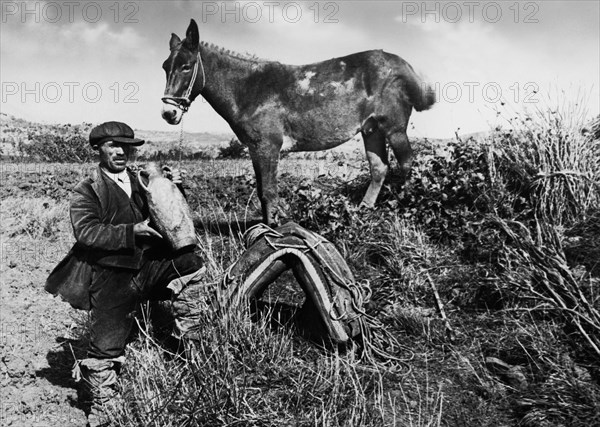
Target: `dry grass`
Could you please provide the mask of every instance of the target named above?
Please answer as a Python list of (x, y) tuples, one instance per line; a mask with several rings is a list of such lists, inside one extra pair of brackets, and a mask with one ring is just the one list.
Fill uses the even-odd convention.
[(112, 417), (118, 425), (174, 426), (179, 425), (321, 425), (325, 426), (368, 425), (392, 425), (386, 419), (381, 376), (376, 372), (364, 371), (351, 354), (322, 353), (308, 343), (299, 341), (288, 331), (272, 331), (267, 321), (251, 322), (245, 313), (238, 312), (222, 317), (208, 314), (197, 328), (203, 339), (186, 344), (185, 359), (183, 353), (166, 355), (164, 349), (147, 333), (129, 348), (127, 370), (122, 382), (124, 402), (112, 407)]
[(492, 138), (498, 160), (497, 170), (508, 179), (509, 183), (533, 200), (536, 213), (541, 220), (558, 224), (569, 223), (585, 214), (600, 203), (600, 144), (583, 131), (588, 121), (587, 104), (583, 95), (579, 94), (571, 101), (566, 101), (564, 96), (556, 96), (556, 99), (549, 99), (544, 106), (537, 106), (530, 112), (511, 114), (508, 118), (506, 128), (496, 130)]
[(56, 237), (60, 234), (68, 232), (71, 228), (69, 221), (68, 205), (68, 201), (57, 201), (48, 197), (40, 198), (12, 197), (8, 197), (0, 204), (0, 216), (2, 219), (2, 233), (11, 238), (18, 237), (26, 237), (34, 240), (44, 238)]
[(596, 290), (583, 280), (579, 280), (573, 274), (567, 264), (559, 237), (554, 229), (542, 223), (538, 225), (540, 233), (538, 241), (534, 241), (529, 231), (521, 224), (517, 222), (507, 222), (497, 218), (496, 223), (508, 236), (511, 242), (515, 247), (515, 253), (520, 265), (525, 266), (529, 277), (514, 277), (514, 286), (525, 287), (529, 294), (539, 302), (537, 309), (552, 310), (556, 311), (566, 318), (568, 322), (576, 328), (581, 336), (585, 340), (596, 357), (600, 358), (600, 299)]

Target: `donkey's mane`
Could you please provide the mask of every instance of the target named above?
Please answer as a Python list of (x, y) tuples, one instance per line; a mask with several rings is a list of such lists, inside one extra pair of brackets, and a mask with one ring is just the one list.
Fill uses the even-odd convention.
[(255, 63), (264, 62), (268, 62), (268, 60), (257, 56), (255, 54), (247, 53), (242, 53), (231, 50), (226, 49), (217, 45), (203, 41), (201, 41), (200, 44), (205, 47), (219, 52), (219, 53), (227, 55), (238, 59)]

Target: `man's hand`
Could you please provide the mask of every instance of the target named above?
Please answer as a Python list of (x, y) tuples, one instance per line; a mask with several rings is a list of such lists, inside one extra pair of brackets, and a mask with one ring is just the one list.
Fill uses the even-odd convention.
[(149, 226), (149, 219), (142, 222), (134, 224), (134, 235), (137, 237), (152, 237), (163, 238), (156, 230)]
[(163, 173), (163, 176), (171, 180), (174, 184), (178, 185), (178, 186), (182, 184), (183, 178), (186, 174), (187, 172), (186, 170), (172, 169), (168, 166), (164, 166), (162, 169)]

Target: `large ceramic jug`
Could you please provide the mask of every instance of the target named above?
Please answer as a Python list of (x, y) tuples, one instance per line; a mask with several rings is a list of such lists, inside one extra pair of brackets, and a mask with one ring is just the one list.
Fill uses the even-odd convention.
[(141, 169), (138, 173), (138, 180), (141, 186), (146, 192), (151, 220), (157, 230), (170, 245), (175, 250), (197, 244), (197, 239), (193, 223), (191, 210), (183, 195), (174, 183), (170, 180), (164, 177), (156, 164), (150, 163), (145, 170), (148, 175), (149, 180), (147, 186), (141, 178)]

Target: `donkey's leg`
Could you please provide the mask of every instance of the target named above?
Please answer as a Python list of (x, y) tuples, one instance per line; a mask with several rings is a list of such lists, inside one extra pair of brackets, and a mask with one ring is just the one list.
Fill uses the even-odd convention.
[(249, 153), (252, 160), (252, 163), (255, 174), (256, 182), (256, 188), (258, 197), (261, 204), (261, 211), (263, 215), (263, 222), (264, 220), (263, 188), (262, 177), (262, 171), (260, 167), (260, 164), (258, 159), (252, 150), (253, 149), (249, 149)]
[(279, 217), (281, 213), (277, 211), (278, 203), (278, 181), (277, 177), (279, 157), (279, 151), (281, 146), (281, 142), (277, 143), (276, 138), (274, 142), (261, 142), (255, 149), (251, 150), (252, 161), (256, 176), (258, 197), (261, 201), (263, 220), (267, 225), (277, 225)]
[(410, 145), (410, 143), (405, 130), (403, 130), (387, 136), (387, 140), (391, 147), (398, 162), (402, 176), (406, 177), (410, 171), (413, 157), (413, 151)]
[(363, 130), (362, 135), (366, 151), (366, 156), (370, 166), (371, 180), (370, 184), (360, 204), (369, 207), (373, 207), (381, 189), (388, 170), (388, 159), (387, 148), (385, 144), (385, 137), (378, 128), (372, 128), (368, 131)]
[(406, 177), (411, 167), (413, 152), (406, 132), (413, 107), (405, 98), (404, 96), (398, 97), (398, 94), (402, 94), (405, 90), (401, 81), (397, 81), (384, 93), (378, 116), (379, 130), (384, 134), (399, 164), (402, 175)]

